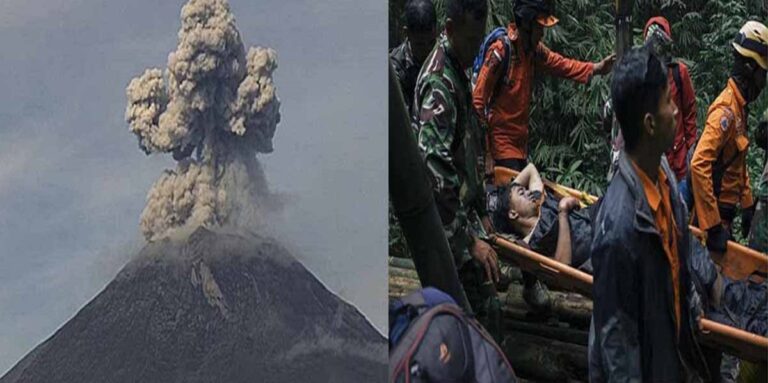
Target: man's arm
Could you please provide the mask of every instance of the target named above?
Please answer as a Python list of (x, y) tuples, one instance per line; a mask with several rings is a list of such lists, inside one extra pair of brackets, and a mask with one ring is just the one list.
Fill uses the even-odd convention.
[(558, 208), (558, 236), (554, 258), (558, 261), (567, 265), (571, 265), (572, 257), (572, 249), (570, 225), (569, 219), (568, 219), (570, 211), (579, 206), (579, 201), (573, 197), (565, 197), (560, 200)]
[(533, 163), (529, 163), (518, 175), (513, 181), (514, 182), (532, 191), (537, 191), (544, 192), (544, 184), (537, 169)]
[(553, 76), (570, 79), (582, 83), (587, 83), (592, 77), (594, 73), (595, 64), (588, 62), (584, 62), (573, 59), (567, 58), (551, 50), (540, 42), (536, 49), (536, 61), (537, 67), (541, 69), (546, 73)]
[(602, 232), (598, 233), (592, 245), (592, 260), (595, 272), (593, 289), (594, 295), (593, 323), (597, 341), (601, 350), (601, 364), (604, 368), (607, 382), (642, 382), (641, 362), (638, 327), (638, 321), (640, 317), (639, 288), (635, 264), (628, 249), (620, 236), (605, 229), (611, 223), (603, 222), (595, 228), (601, 228)]
[(487, 117), (485, 112), (491, 97), (498, 81), (501, 81), (503, 75), (501, 65), (502, 59), (506, 53), (502, 42), (497, 40), (488, 49), (483, 65), (480, 69), (472, 97), (473, 107), (478, 117), (483, 124), (488, 124)]
[(686, 152), (696, 144), (697, 129), (696, 125), (697, 115), (696, 100), (695, 93), (687, 66), (681, 63), (679, 65), (682, 82), (683, 90), (678, 90), (683, 92), (683, 101), (684, 105), (681, 106), (681, 113), (683, 113), (683, 124)]
[(732, 116), (722, 108), (716, 108), (708, 115), (705, 126), (694, 153), (691, 162), (692, 189), (694, 197), (694, 206), (699, 225), (702, 230), (707, 230), (721, 223), (716, 197), (714, 195), (712, 175), (713, 166), (722, 148), (726, 130), (733, 128)]

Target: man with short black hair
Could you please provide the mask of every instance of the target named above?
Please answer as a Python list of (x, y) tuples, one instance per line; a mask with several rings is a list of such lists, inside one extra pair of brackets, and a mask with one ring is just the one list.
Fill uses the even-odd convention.
[(485, 193), (478, 158), (483, 155), (483, 133), (472, 109), (469, 79), (467, 73), (483, 39), (488, 8), (486, 0), (446, 0), (446, 15), (445, 30), (422, 67), (417, 80), (412, 121), (418, 144), (430, 174), (436, 203), (467, 297), (479, 320), (497, 341), (501, 342), (501, 307), (493, 284), (499, 279), (498, 263), (496, 253), (485, 239), (490, 223), (485, 210)]
[(592, 205), (584, 210), (580, 210), (579, 200), (570, 196), (559, 199), (545, 190), (540, 174), (533, 164), (529, 163), (511, 182), (494, 188), (488, 195), (489, 212), (496, 232), (505, 235), (511, 235), (525, 243), (534, 251), (591, 274), (592, 270), (589, 258), (592, 235), (591, 212), (598, 205)]
[(593, 295), (594, 307), (589, 346), (590, 378), (592, 382), (614, 381), (663, 382), (696, 381), (707, 374), (707, 366), (695, 337), (695, 330), (701, 309), (694, 285), (695, 281), (690, 268), (690, 234), (687, 225), (687, 212), (678, 192), (674, 176), (664, 154), (672, 144), (675, 136), (675, 117), (678, 111), (670, 95), (666, 69), (650, 47), (631, 49), (614, 68), (611, 89), (612, 104), (625, 141), (624, 151), (620, 153), (619, 166), (601, 203), (595, 222), (591, 252), (594, 275)]
[(434, 5), (431, 0), (410, 0), (406, 3), (404, 12), (406, 25), (402, 28), (406, 38), (401, 44), (390, 51), (389, 56), (402, 90), (406, 105), (410, 112), (412, 108), (413, 95), (418, 74), (423, 63), (435, 44), (437, 33), (437, 23)]

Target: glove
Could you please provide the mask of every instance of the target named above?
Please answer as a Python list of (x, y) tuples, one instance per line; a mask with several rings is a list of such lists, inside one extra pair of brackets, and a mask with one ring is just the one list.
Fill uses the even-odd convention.
[(733, 221), (736, 216), (736, 206), (731, 204), (719, 203), (718, 206), (719, 213), (721, 220), (729, 222), (729, 223)]
[(707, 230), (707, 234), (706, 246), (709, 251), (719, 253), (725, 253), (727, 248), (727, 243), (729, 236), (728, 232), (725, 229), (722, 224), (718, 224)]
[(752, 206), (742, 210), (741, 228), (742, 236), (747, 237), (750, 231), (755, 210), (755, 204)]

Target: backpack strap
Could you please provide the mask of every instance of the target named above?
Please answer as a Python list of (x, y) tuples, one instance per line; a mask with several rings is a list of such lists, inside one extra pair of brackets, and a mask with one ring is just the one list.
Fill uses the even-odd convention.
[(498, 38), (501, 42), (501, 44), (504, 49), (504, 53), (501, 58), (501, 75), (494, 85), (491, 93), (491, 97), (488, 98), (487, 109), (490, 110), (491, 106), (496, 102), (496, 98), (501, 92), (501, 88), (509, 84), (509, 64), (513, 55), (516, 56), (515, 47), (509, 39), (509, 35), (505, 34)]
[(488, 104), (489, 107), (494, 104), (496, 97), (500, 92), (503, 85), (509, 85), (509, 71), (511, 59), (513, 52), (514, 48), (509, 37), (506, 33), (500, 38), (504, 49), (504, 54), (501, 60), (501, 68), (502, 70), (500, 80), (495, 84), (494, 89), (489, 99)]
[(504, 27), (498, 27), (489, 33), (481, 45), (480, 50), (474, 61), (472, 72), (471, 86), (473, 91), (476, 84), (477, 78), (482, 67), (484, 65), (487, 53), (491, 45), (497, 41), (502, 41), (503, 54), (500, 58), (497, 54), (496, 58), (499, 59), (502, 72), (501, 81), (497, 81), (494, 85), (493, 90), (486, 105), (486, 114), (490, 107), (495, 101), (496, 96), (499, 94), (501, 86), (509, 83), (508, 73), (513, 55), (516, 57), (515, 47), (509, 38), (507, 29)]

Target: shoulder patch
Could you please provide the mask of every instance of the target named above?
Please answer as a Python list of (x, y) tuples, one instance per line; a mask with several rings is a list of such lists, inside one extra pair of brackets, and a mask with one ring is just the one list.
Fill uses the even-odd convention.
[(728, 118), (725, 115), (721, 117), (720, 121), (720, 125), (721, 129), (725, 132), (728, 128), (729, 122)]
[(734, 115), (732, 111), (727, 107), (723, 107), (720, 109), (724, 112), (723, 113), (720, 119), (720, 126), (723, 132), (727, 131), (729, 127), (733, 122), (734, 119)]

